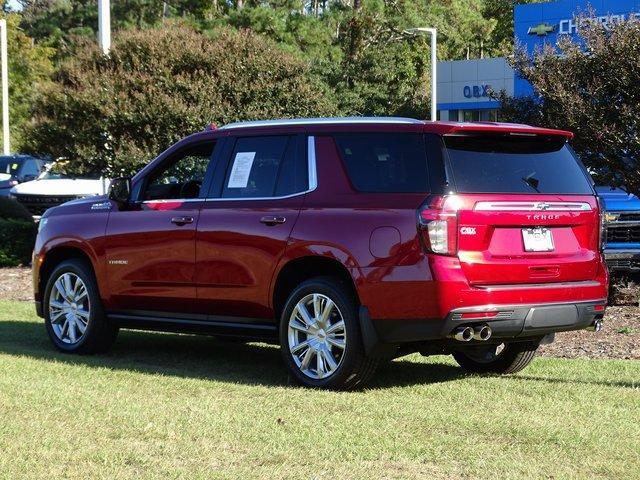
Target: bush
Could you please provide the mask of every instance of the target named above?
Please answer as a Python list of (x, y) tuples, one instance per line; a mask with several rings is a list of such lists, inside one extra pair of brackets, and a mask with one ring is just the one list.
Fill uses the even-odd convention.
[(22, 220), (33, 223), (33, 219), (31, 213), (23, 205), (16, 201), (12, 199), (5, 197), (0, 197), (0, 219), (13, 219)]
[(37, 233), (37, 229), (32, 216), (24, 206), (12, 199), (4, 197), (0, 197), (0, 267), (9, 267), (29, 264)]
[(298, 57), (281, 49), (273, 42), (250, 32), (239, 32), (226, 28), (219, 28), (206, 34), (187, 26), (172, 23), (161, 28), (141, 30), (125, 30), (117, 33), (109, 56), (104, 56), (93, 39), (78, 43), (74, 56), (63, 62), (54, 79), (35, 105), (31, 121), (24, 135), (27, 151), (68, 159), (67, 169), (75, 173), (101, 172), (113, 177), (133, 173), (173, 143), (188, 134), (202, 130), (211, 123), (223, 124), (237, 120), (288, 117), (326, 116), (337, 112), (325, 84), (311, 74), (309, 65)]
[(28, 265), (31, 261), (31, 257), (37, 233), (37, 228), (32, 219), (30, 222), (24, 220), (10, 219), (6, 219), (0, 218), (0, 267), (9, 267), (23, 265)]

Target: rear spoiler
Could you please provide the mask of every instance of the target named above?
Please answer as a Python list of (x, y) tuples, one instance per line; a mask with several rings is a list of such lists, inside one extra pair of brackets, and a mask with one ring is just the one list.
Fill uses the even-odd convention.
[(425, 130), (442, 135), (461, 135), (481, 133), (506, 134), (512, 134), (515, 136), (556, 136), (563, 137), (570, 141), (575, 135), (569, 131), (530, 126), (528, 125), (493, 122), (489, 122), (449, 123), (443, 122), (438, 124), (425, 124)]

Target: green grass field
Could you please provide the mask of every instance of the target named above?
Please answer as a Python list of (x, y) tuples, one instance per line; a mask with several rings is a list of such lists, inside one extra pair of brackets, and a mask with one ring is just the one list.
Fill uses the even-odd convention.
[(536, 359), (528, 369), (513, 377), (464, 376), (449, 358), (412, 356), (384, 365), (366, 391), (341, 393), (312, 391), (290, 385), (277, 349), (273, 346), (225, 344), (210, 338), (123, 331), (112, 353), (92, 358), (58, 354), (49, 343), (41, 321), (28, 303), (0, 301), (0, 478), (165, 478), (288, 478), (299, 479), (350, 478), (608, 478), (625, 479), (640, 478), (640, 361)]

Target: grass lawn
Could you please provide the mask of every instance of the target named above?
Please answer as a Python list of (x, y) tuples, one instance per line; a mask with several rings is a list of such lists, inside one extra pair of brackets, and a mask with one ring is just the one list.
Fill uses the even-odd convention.
[(528, 369), (512, 377), (464, 376), (449, 358), (412, 356), (384, 365), (366, 391), (341, 393), (312, 391), (290, 385), (277, 349), (273, 346), (226, 344), (210, 338), (123, 331), (110, 355), (87, 357), (63, 355), (54, 351), (30, 303), (0, 301), (0, 478), (292, 478), (296, 479), (353, 478), (620, 478), (640, 478), (640, 361), (536, 359)]

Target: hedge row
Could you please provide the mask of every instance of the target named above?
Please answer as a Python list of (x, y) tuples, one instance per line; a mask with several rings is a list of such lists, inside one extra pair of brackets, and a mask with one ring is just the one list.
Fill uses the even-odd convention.
[(32, 222), (13, 219), (4, 219), (0, 218), (0, 267), (8, 267), (22, 265), (29, 265), (31, 261), (31, 257), (37, 233), (37, 226)]

